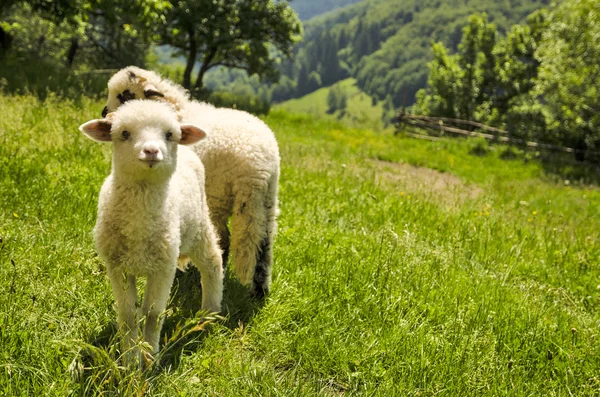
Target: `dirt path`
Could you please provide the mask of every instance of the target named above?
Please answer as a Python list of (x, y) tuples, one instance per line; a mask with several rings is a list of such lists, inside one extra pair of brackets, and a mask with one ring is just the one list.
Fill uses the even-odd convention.
[(408, 164), (385, 161), (373, 159), (369, 159), (368, 164), (373, 167), (376, 177), (376, 182), (381, 185), (391, 187), (400, 193), (404, 192), (407, 193), (412, 192), (433, 197), (446, 205), (454, 205), (463, 203), (468, 200), (475, 199), (485, 192), (482, 188), (476, 185), (467, 183), (457, 176), (425, 167), (421, 167)]

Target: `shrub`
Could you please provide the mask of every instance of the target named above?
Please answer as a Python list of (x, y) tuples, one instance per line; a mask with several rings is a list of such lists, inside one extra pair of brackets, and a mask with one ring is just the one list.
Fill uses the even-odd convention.
[(223, 107), (239, 109), (258, 115), (266, 115), (269, 113), (271, 104), (256, 96), (250, 95), (239, 95), (228, 92), (214, 91), (216, 92), (211, 92), (206, 96), (201, 99), (212, 104), (217, 107)]
[(488, 154), (490, 150), (489, 142), (484, 138), (474, 138), (470, 140), (469, 145), (469, 153), (473, 155), (480, 156), (484, 156)]

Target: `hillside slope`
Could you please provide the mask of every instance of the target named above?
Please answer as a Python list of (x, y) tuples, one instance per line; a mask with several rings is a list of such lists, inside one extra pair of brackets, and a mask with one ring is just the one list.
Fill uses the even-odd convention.
[(341, 7), (358, 2), (359, 0), (297, 0), (293, 1), (290, 1), (290, 5), (298, 14), (302, 20), (307, 20), (316, 16)]
[(416, 91), (425, 86), (428, 71), (427, 62), (432, 58), (430, 49), (432, 41), (441, 41), (452, 50), (456, 48), (462, 36), (462, 30), (470, 14), (484, 11), (503, 33), (513, 24), (521, 22), (531, 12), (549, 4), (548, 0), (506, 0), (502, 1), (450, 0), (443, 2), (436, 0), (403, 0), (400, 5), (397, 0), (364, 0), (358, 3), (309, 21), (305, 25), (305, 39), (298, 47), (294, 66), (286, 70), (285, 74), (298, 82), (296, 91), (292, 96), (297, 97), (351, 76), (356, 78), (358, 86), (368, 94), (382, 100), (390, 97), (396, 106), (413, 104)]
[(472, 140), (442, 139), (432, 142), (350, 128), (336, 122), (275, 111), (264, 119), (277, 136), (281, 152), (280, 209), (271, 294), (263, 301), (252, 300), (230, 270), (226, 274), (222, 317), (201, 312), (200, 273), (193, 267), (177, 275), (165, 319), (157, 365), (142, 372), (121, 366), (114, 300), (104, 264), (95, 252), (92, 234), (96, 218), (98, 192), (110, 171), (111, 145), (100, 145), (77, 132), (77, 125), (98, 115), (105, 101), (61, 99), (53, 95), (42, 101), (32, 96), (0, 95), (0, 221), (0, 322), (0, 396), (392, 396), (598, 396), (600, 272), (600, 189), (551, 181), (538, 161), (503, 160), (501, 146), (473, 154)]
[[(348, 78), (337, 83), (329, 87), (325, 87), (297, 99), (293, 99), (286, 101), (274, 106), (275, 109), (283, 109), (295, 113), (306, 113), (318, 116), (323, 116), (329, 119), (333, 119), (341, 121), (348, 125), (359, 127), (368, 128), (378, 131), (386, 127), (383, 121), (386, 110), (383, 102), (379, 102), (374, 105), (372, 98), (357, 87), (356, 80), (352, 78)], [(331, 112), (328, 102), (328, 97), (332, 90), (337, 90), (340, 94), (346, 98), (346, 106), (342, 109), (337, 109)]]

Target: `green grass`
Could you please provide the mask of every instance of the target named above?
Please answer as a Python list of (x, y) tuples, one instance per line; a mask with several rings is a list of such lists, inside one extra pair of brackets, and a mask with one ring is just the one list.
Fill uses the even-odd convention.
[[(369, 129), (380, 130), (384, 127), (383, 118), (384, 113), (383, 102), (379, 102), (373, 106), (371, 97), (359, 89), (354, 78), (348, 78), (337, 83), (329, 87), (325, 87), (297, 99), (291, 99), (273, 106), (274, 109), (281, 109), (296, 113), (306, 113), (311, 115), (339, 121), (350, 126), (367, 128)], [(338, 110), (332, 114), (328, 114), (328, 107), (327, 98), (330, 90), (335, 87), (340, 88), (347, 96), (347, 107), (344, 111)]]
[(104, 267), (94, 251), (92, 237), (98, 190), (109, 170), (110, 146), (94, 143), (77, 131), (78, 124), (98, 116), (103, 104), (89, 100), (63, 101), (50, 97), (44, 103), (31, 96), (0, 96), (0, 261), (0, 395), (151, 395), (155, 396), (236, 395), (362, 395), (397, 396), (600, 395), (599, 303), (600, 193), (597, 187), (565, 182), (534, 161), (500, 160), (501, 146), (476, 157), (471, 140), (423, 141), (346, 127), (336, 122), (274, 110), (266, 119), (278, 137), (282, 151), (281, 206), (272, 291), (263, 306), (248, 300), (244, 288), (231, 278), (226, 281), (223, 319), (209, 319), (210, 325), (191, 333), (193, 326), (200, 326), (197, 272), (179, 276), (164, 330), (168, 343), (159, 369), (145, 374), (128, 373), (116, 365), (113, 300)]

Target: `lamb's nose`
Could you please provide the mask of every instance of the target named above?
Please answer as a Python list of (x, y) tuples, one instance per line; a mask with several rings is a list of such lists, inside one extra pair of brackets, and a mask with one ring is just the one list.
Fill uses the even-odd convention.
[(155, 156), (158, 154), (159, 150), (156, 148), (144, 148), (143, 150), (145, 154)]

